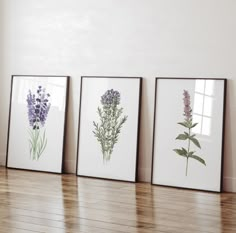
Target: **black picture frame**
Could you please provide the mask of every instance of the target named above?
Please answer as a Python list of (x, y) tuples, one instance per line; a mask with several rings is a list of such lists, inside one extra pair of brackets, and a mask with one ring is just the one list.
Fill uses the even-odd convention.
[[(80, 93), (80, 101), (79, 114), (78, 135), (77, 153), (76, 170), (76, 175), (80, 177), (84, 177), (100, 179), (116, 181), (135, 182), (137, 181), (137, 176), (139, 148), (140, 121), (141, 111), (141, 107), (142, 85), (142, 77), (138, 77), (110, 76), (82, 76), (81, 78)], [(135, 165), (134, 163), (135, 169), (133, 179), (125, 179), (115, 178), (111, 176), (96, 175), (90, 174), (84, 174), (80, 172), (79, 164), (81, 156), (82, 156), (80, 150), (81, 147), (80, 142), (81, 144), (80, 139), (82, 138), (81, 131), (81, 126), (83, 123), (81, 119), (82, 118), (83, 98), (84, 98), (83, 93), (84, 89), (83, 87), (85, 80), (91, 80), (94, 79), (94, 81), (108, 80), (112, 82), (112, 81), (117, 80), (121, 80), (122, 82), (126, 82), (127, 80), (134, 81), (138, 82), (138, 92), (136, 98), (137, 96), (137, 106), (135, 106), (137, 111), (137, 115), (135, 120), (137, 121), (136, 128), (137, 133), (135, 136)], [(110, 88), (112, 89), (111, 85)]]
[[(66, 128), (67, 120), (68, 101), (69, 93), (69, 88), (70, 76), (66, 75), (30, 75), (26, 74), (28, 75), (12, 75), (11, 78), (11, 82), (10, 103), (9, 108), (8, 129), (7, 139), (6, 158), (6, 168), (11, 169), (21, 170), (32, 171), (43, 172), (50, 173), (59, 174), (63, 173), (64, 167), (63, 160), (64, 162), (65, 152)], [(60, 157), (60, 167), (59, 165), (57, 169), (51, 169), (53, 170), (48, 169), (32, 168), (27, 166), (25, 167), (21, 165), (22, 166), (11, 165), (9, 159), (11, 155), (9, 154), (10, 148), (10, 141), (11, 133), (11, 125), (13, 98), (13, 93), (14, 81), (17, 80), (24, 78), (29, 79), (33, 79), (30, 81), (35, 82), (41, 82), (38, 80), (42, 79), (43, 82), (46, 82), (46, 78), (53, 79), (59, 78), (60, 79), (64, 79), (65, 82), (64, 87), (64, 98), (63, 115), (62, 113), (63, 121), (61, 127), (62, 132), (61, 139), (61, 143), (62, 143), (60, 152), (58, 156)], [(26, 102), (26, 97), (25, 100)], [(54, 145), (57, 146), (59, 145)]]
[[(224, 145), (225, 121), (226, 101), (227, 79), (217, 78), (198, 78), (164, 77), (156, 77), (155, 84), (154, 110), (153, 131), (152, 153), (151, 176), (151, 184), (154, 185), (164, 186), (178, 188), (183, 188), (193, 190), (198, 190), (202, 191), (215, 192), (217, 193), (222, 192), (223, 186), (223, 163)], [(219, 135), (220, 140), (218, 140), (221, 145), (221, 149), (218, 151), (219, 155), (220, 163), (220, 168), (219, 166), (220, 171), (218, 175), (218, 184), (216, 189), (212, 188), (208, 189), (205, 186), (204, 188), (198, 187), (193, 187), (185, 185), (179, 185), (173, 184), (169, 181), (170, 177), (167, 179), (163, 179), (159, 177), (159, 181), (154, 181), (154, 175), (155, 165), (155, 158), (156, 156), (155, 151), (157, 148), (157, 144), (156, 140), (159, 140), (156, 138), (157, 128), (156, 130), (158, 118), (157, 113), (161, 110), (157, 107), (159, 99), (158, 92), (164, 85), (158, 88), (158, 83), (160, 80), (169, 81), (171, 80), (176, 81), (194, 81), (198, 80), (202, 81), (206, 81), (208, 80), (218, 82), (222, 82), (221, 92), (221, 100), (216, 104), (221, 106), (220, 112), (221, 116), (221, 120), (220, 125), (221, 132)], [(179, 85), (176, 82), (171, 84), (172, 89)], [(176, 177), (175, 176), (170, 168), (170, 173), (172, 177)], [(170, 98), (172, 98), (173, 93), (170, 91)], [(160, 159), (159, 161), (159, 167), (161, 166)], [(168, 179), (168, 182), (164, 181)], [(193, 111), (192, 115), (195, 113)], [(157, 178), (157, 173), (156, 176)]]

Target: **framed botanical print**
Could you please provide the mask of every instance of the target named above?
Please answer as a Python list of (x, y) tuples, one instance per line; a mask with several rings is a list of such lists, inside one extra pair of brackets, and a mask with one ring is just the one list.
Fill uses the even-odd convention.
[(81, 78), (80, 116), (79, 125), (78, 149), (77, 166), (77, 175), (84, 176), (108, 179), (135, 182), (136, 178), (139, 126), (141, 89), (142, 79), (137, 77), (111, 77), (89, 76), (85, 76)]
[(14, 168), (57, 173), (62, 173), (62, 165), (64, 149), (64, 136), (66, 121), (66, 114), (68, 87), (69, 76), (54, 76), (22, 75), (12, 75), (11, 92), (11, 98), (9, 120), (7, 155), (7, 161), (6, 166), (9, 168)]
[(156, 78), (155, 107), (154, 121), (153, 144), (152, 184), (162, 185), (201, 190), (220, 192), (222, 185), (222, 159), (223, 153), (225, 102), (226, 84), (226, 79), (207, 79), (185, 78)]

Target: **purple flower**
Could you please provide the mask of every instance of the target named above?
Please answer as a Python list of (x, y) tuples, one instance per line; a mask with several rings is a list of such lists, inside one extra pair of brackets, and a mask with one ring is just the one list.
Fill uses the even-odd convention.
[(184, 90), (183, 96), (184, 95), (183, 101), (184, 103), (184, 115), (186, 118), (186, 120), (192, 120), (192, 110), (190, 104), (191, 103), (190, 100), (190, 96), (188, 92), (189, 91)]
[(44, 126), (46, 121), (47, 117), (51, 104), (50, 104), (48, 99), (50, 95), (45, 93), (46, 92), (45, 88), (42, 88), (42, 86), (38, 86), (37, 94), (32, 94), (31, 90), (29, 90), (29, 92), (27, 96), (27, 100), (28, 114), (29, 124), (34, 130)]
[(120, 93), (118, 91), (114, 91), (112, 88), (111, 90), (107, 90), (103, 96), (102, 94), (101, 101), (102, 105), (119, 105), (120, 103)]

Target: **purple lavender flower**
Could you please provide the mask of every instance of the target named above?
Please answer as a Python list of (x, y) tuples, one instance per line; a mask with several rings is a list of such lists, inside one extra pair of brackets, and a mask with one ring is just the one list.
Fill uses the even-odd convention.
[(183, 97), (184, 107), (184, 114), (183, 114), (186, 118), (187, 121), (192, 120), (192, 110), (190, 104), (191, 104), (190, 100), (190, 96), (188, 92), (189, 91), (184, 90), (184, 94), (183, 92), (184, 98)]
[(102, 105), (119, 105), (120, 103), (120, 93), (118, 91), (114, 91), (112, 88), (111, 90), (107, 90), (103, 96), (102, 94), (101, 101)]
[(45, 88), (42, 88), (42, 86), (38, 86), (37, 92), (36, 96), (34, 93), (33, 95), (30, 89), (29, 92), (27, 96), (27, 100), (28, 114), (29, 124), (33, 129), (34, 130), (44, 126), (46, 121), (49, 110), (51, 105), (48, 98), (50, 97), (50, 94), (46, 94), (46, 92)]

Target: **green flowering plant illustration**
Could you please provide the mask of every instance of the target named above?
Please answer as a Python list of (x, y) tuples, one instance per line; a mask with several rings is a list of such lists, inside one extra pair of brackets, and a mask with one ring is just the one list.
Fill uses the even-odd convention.
[(110, 161), (114, 146), (118, 141), (120, 132), (123, 125), (127, 120), (128, 116), (122, 116), (123, 111), (123, 107), (118, 107), (120, 103), (120, 94), (119, 92), (112, 89), (106, 91), (104, 95), (101, 96), (101, 100), (102, 108), (98, 107), (97, 110), (100, 119), (100, 123), (95, 123), (97, 122), (93, 121), (94, 129), (93, 133), (97, 140), (101, 146), (101, 150), (103, 155), (103, 162), (105, 162)]
[(190, 158), (196, 160), (202, 164), (206, 166), (205, 160), (195, 154), (195, 151), (191, 150), (191, 143), (193, 144), (200, 149), (201, 149), (200, 143), (199, 142), (196, 137), (196, 134), (192, 134), (191, 131), (198, 123), (193, 123), (192, 114), (192, 109), (190, 105), (191, 104), (190, 100), (190, 96), (188, 92), (189, 91), (184, 90), (183, 94), (184, 96), (183, 100), (184, 104), (184, 114), (185, 118), (183, 122), (176, 123), (187, 129), (187, 133), (185, 130), (183, 134), (179, 134), (176, 138), (176, 140), (180, 140), (187, 141), (187, 148), (186, 150), (183, 146), (181, 149), (174, 149), (177, 155), (181, 156), (186, 158), (186, 169), (185, 173), (186, 177), (188, 173), (188, 161)]

